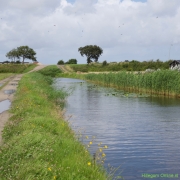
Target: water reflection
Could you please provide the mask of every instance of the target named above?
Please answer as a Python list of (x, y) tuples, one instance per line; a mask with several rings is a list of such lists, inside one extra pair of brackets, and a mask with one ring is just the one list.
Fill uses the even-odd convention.
[(12, 94), (16, 91), (13, 89), (8, 89), (10, 90), (5, 90), (4, 93), (7, 94)]
[(12, 103), (8, 100), (3, 100), (5, 101), (1, 101), (0, 104), (0, 113), (1, 113), (9, 109), (11, 104)]
[[(72, 114), (73, 127), (77, 132), (81, 127), (82, 134), (90, 136), (97, 136), (94, 144), (90, 149), (92, 154), (96, 151), (98, 142), (102, 142), (110, 147), (104, 152), (107, 154), (106, 167), (108, 163), (115, 167), (121, 166), (122, 174), (127, 180), (144, 179), (142, 176), (143, 173), (152, 173), (150, 174), (159, 173), (165, 173), (167, 174), (180, 173), (179, 166), (180, 168), (180, 110), (179, 112), (180, 103), (179, 99), (173, 99), (157, 97), (149, 97), (146, 95), (141, 95), (141, 96), (134, 94), (107, 88), (98, 87), (80, 80), (68, 79), (65, 78), (56, 80), (56, 88), (73, 89), (73, 93), (68, 98), (66, 106), (67, 115)], [(84, 139), (83, 142), (87, 144), (89, 140)], [(116, 96), (112, 95), (116, 92)], [(168, 178), (161, 178), (162, 180)]]

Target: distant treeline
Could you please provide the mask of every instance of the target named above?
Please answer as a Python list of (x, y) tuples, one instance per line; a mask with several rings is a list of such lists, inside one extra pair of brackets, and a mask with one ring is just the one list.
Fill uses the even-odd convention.
[(160, 69), (169, 69), (169, 65), (172, 61), (173, 60), (166, 61), (164, 62), (159, 60), (153, 61), (154, 60), (140, 62), (136, 60), (131, 60), (133, 61), (121, 62), (116, 62), (108, 63), (107, 61), (103, 61), (103, 63), (93, 63), (88, 65), (86, 64), (69, 65), (73, 68), (74, 71), (89, 72), (94, 72), (111, 71), (124, 71), (122, 70), (129, 71), (144, 71), (147, 69), (151, 69), (155, 70)]

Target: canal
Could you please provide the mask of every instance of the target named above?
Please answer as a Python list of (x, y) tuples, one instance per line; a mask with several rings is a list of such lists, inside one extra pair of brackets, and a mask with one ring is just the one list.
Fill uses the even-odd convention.
[(153, 97), (141, 94), (129, 93), (109, 88), (101, 87), (78, 79), (62, 78), (58, 78), (55, 82), (55, 87), (68, 91), (69, 93), (65, 107), (66, 111), (66, 118), (70, 123), (72, 128), (79, 136), (80, 141), (86, 145), (91, 141), (94, 143), (92, 145), (89, 149), (92, 155), (97, 151), (99, 142), (102, 146), (106, 145), (108, 148), (103, 150), (106, 156), (104, 167), (110, 171), (110, 167), (119, 169), (115, 172), (115, 176), (122, 175), (125, 180), (146, 179), (154, 176), (154, 179), (179, 179), (180, 173), (180, 100), (161, 97)]

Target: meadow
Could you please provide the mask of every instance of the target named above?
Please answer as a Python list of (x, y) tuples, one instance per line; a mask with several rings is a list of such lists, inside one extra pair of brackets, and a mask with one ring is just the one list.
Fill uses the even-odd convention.
[[(87, 147), (81, 144), (76, 136), (69, 126), (68, 121), (63, 120), (63, 105), (68, 94), (62, 90), (58, 91), (52, 88), (53, 79), (49, 76), (43, 75), (41, 70), (41, 73), (35, 72), (24, 75), (19, 83), (18, 89), (10, 111), (12, 115), (3, 132), (3, 144), (0, 148), (0, 179), (5, 180), (10, 179), (17, 180), (21, 179), (48, 180), (54, 179), (61, 180), (69, 179), (78, 180), (86, 180), (97, 179), (101, 180), (110, 179), (101, 164), (97, 164), (87, 149), (92, 143), (90, 139)], [(98, 151), (99, 156), (104, 157), (105, 155), (100, 147)]]

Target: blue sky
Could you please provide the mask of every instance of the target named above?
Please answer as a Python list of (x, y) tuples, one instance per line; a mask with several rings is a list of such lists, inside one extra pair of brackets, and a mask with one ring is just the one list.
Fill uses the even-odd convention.
[(105, 60), (108, 62), (118, 62), (126, 60), (131, 60), (146, 61), (159, 59), (163, 61), (171, 59), (180, 59), (180, 0), (140, 0), (136, 1), (128, 0), (76, 0), (76, 3), (72, 3), (74, 0), (43, 0), (39, 1), (9, 0), (0, 0), (0, 61), (7, 61), (6, 53), (14, 48), (24, 45), (27, 45), (32, 48), (37, 52), (37, 60), (43, 64), (56, 64), (60, 59), (67, 61), (72, 58), (76, 58), (79, 63), (86, 63), (86, 57), (82, 57), (78, 52), (78, 48), (88, 45), (98, 45), (103, 49), (103, 53), (98, 60), (101, 62)]

